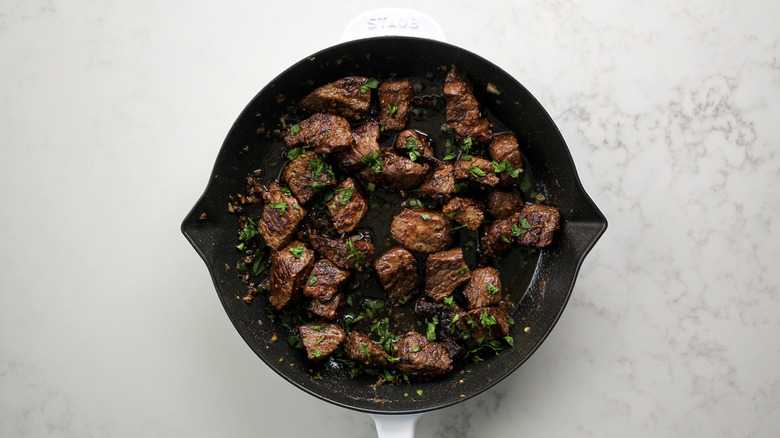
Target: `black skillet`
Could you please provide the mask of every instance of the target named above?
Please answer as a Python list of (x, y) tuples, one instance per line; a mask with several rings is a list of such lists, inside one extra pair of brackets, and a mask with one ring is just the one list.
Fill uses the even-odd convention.
[[(607, 221), (582, 188), (567, 146), (553, 121), (539, 103), (520, 83), (494, 64), (471, 52), (443, 42), (409, 37), (377, 37), (343, 43), (321, 51), (300, 61), (275, 78), (253, 98), (232, 126), (219, 153), (206, 190), (182, 223), (182, 231), (206, 263), (221, 301), (231, 321), (252, 350), (275, 372), (303, 390), (333, 404), (373, 414), (417, 414), (462, 402), (490, 388), (518, 368), (540, 345), (551, 331), (567, 303), (583, 259), (606, 229)], [(377, 379), (362, 377), (351, 379), (347, 373), (335, 369), (322, 374), (321, 380), (312, 372), (301, 350), (290, 347), (283, 337), (272, 342), (274, 332), (284, 333), (278, 322), (272, 323), (266, 314), (267, 297), (260, 295), (249, 305), (241, 300), (247, 288), (234, 270), (227, 271), (226, 266), (234, 267), (238, 259), (237, 244), (238, 216), (228, 212), (228, 195), (243, 192), (246, 176), (256, 169), (264, 169), (267, 179), (275, 177), (279, 170), (280, 144), (268, 133), (279, 126), (279, 117), (287, 112), (290, 106), (316, 87), (348, 75), (373, 77), (430, 78), (430, 87), (441, 86), (445, 74), (441, 67), (455, 65), (473, 80), (476, 95), (490, 114), (518, 136), (527, 170), (533, 175), (534, 189), (545, 196), (544, 203), (558, 207), (562, 216), (562, 228), (556, 233), (553, 245), (532, 256), (530, 265), (521, 268), (520, 258), (506, 257), (501, 268), (503, 285), (515, 305), (512, 316), (516, 322), (510, 333), (514, 340), (514, 346), (493, 357), (466, 367), (469, 371), (422, 383), (370, 385)], [(486, 92), (488, 82), (501, 94)]]

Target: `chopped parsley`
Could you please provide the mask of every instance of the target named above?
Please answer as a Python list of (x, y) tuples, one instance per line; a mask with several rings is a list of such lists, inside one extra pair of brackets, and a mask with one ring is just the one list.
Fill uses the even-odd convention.
[(370, 326), (370, 330), (377, 335), (379, 339), (377, 343), (388, 353), (392, 353), (394, 344), (401, 338), (401, 336), (395, 335), (390, 331), (389, 317), (385, 317)]
[(459, 268), (459, 273), (461, 274), (465, 274), (469, 272), (469, 268), (467, 267), (463, 267)]
[(309, 161), (308, 168), (311, 172), (312, 176), (319, 178), (322, 174), (323, 171), (333, 177), (334, 175), (332, 168), (323, 158), (318, 155), (314, 155)]
[(305, 148), (303, 147), (296, 147), (291, 149), (290, 149), (287, 154), (287, 158), (290, 160), (294, 160), (299, 157), (303, 155), (304, 153)]
[(280, 190), (284, 195), (288, 196), (292, 196), (292, 193), (290, 189), (285, 187), (283, 187)]
[(364, 264), (363, 253), (355, 247), (351, 240), (348, 239), (346, 242), (346, 245), (350, 251), (350, 253), (347, 257), (348, 260), (354, 257), (355, 261), (354, 267), (359, 267)]
[(416, 161), (422, 154), (417, 150), (417, 146), (419, 146), (419, 142), (413, 137), (409, 137), (405, 145), (405, 149), (409, 149), (409, 157), (411, 161)]
[(309, 285), (311, 286), (316, 284), (318, 279), (317, 276), (312, 274), (310, 277), (308, 284)]
[(299, 124), (295, 124), (289, 129), (289, 133), (292, 135), (294, 135), (300, 132), (301, 129)]
[(410, 198), (408, 202), (409, 206), (412, 207), (423, 207), (423, 204), (421, 200), (417, 198)]
[(442, 134), (449, 135), (454, 135), (454, 129), (448, 125), (447, 124), (443, 124), (440, 129), (442, 133)]
[(484, 171), (478, 167), (472, 165), (470, 166), (469, 167), (469, 173), (475, 178), (481, 178), (486, 176), (486, 175), (485, 171)]
[(289, 249), (290, 253), (294, 256), (295, 259), (299, 259), (307, 249), (303, 246), (298, 246), (300, 247), (292, 247)]
[(469, 136), (468, 136), (464, 139), (463, 144), (468, 148), (469, 148), (473, 146), (473, 142), (471, 137)]
[(379, 86), (379, 81), (375, 78), (370, 78), (360, 87), (360, 91), (363, 95), (364, 94), (370, 90), (368, 89), (375, 89)]
[(492, 161), (491, 164), (495, 173), (500, 173), (502, 172), (508, 175), (512, 178), (517, 178), (522, 171), (522, 168), (514, 169), (511, 163), (507, 160), (503, 160), (503, 161), (499, 163), (495, 161)]
[(439, 323), (438, 316), (434, 316), (432, 322), (428, 322), (426, 319), (427, 327), (426, 334), (426, 338), (430, 341), (435, 341), (436, 339), (436, 327)]
[(269, 207), (275, 209), (279, 210), (279, 215), (282, 216), (284, 215), (287, 207), (287, 203), (286, 203), (282, 201), (278, 202), (269, 204)]
[(413, 114), (416, 118), (421, 118), (425, 115), (427, 111), (423, 108), (415, 108), (411, 110)]
[(373, 183), (369, 182), (366, 183), (366, 188), (367, 190), (372, 192), (375, 191), (376, 187), (377, 186)]
[(428, 214), (422, 214), (421, 216), (423, 220), (428, 220), (430, 219), (430, 215)]
[(444, 98), (440, 96), (433, 96), (432, 101), (432, 108), (437, 111), (441, 111), (445, 108), (446, 104), (446, 102)]
[(368, 357), (372, 356), (371, 355), (368, 350), (368, 344), (365, 343), (361, 345), (360, 350), (361, 355), (368, 358)]
[(371, 168), (376, 173), (380, 173), (383, 165), (383, 162), (378, 158), (380, 154), (380, 149), (370, 154), (365, 155), (361, 160), (361, 163)]
[(480, 324), (484, 327), (492, 326), (497, 324), (497, 322), (496, 318), (492, 315), (491, 315), (485, 310), (479, 315)]
[(516, 224), (512, 224), (511, 229), (512, 235), (517, 237), (522, 235), (526, 233), (532, 229), (532, 226), (525, 217), (522, 217), (520, 221), (520, 227)]
[(443, 303), (449, 307), (453, 307), (455, 306), (454, 299), (451, 295), (449, 296), (448, 296), (443, 299)]
[(388, 104), (389, 114), (390, 117), (393, 118), (395, 117), (398, 111), (398, 106), (396, 105)]
[(510, 243), (511, 241), (506, 235), (502, 234), (500, 236), (501, 240), (505, 242), (506, 243)]
[(318, 358), (322, 356), (322, 354), (319, 350), (315, 349), (313, 349), (312, 352), (312, 356)]
[(415, 345), (412, 349), (411, 351), (416, 353), (420, 351), (420, 347), (419, 345)]
[(316, 331), (321, 332), (323, 332), (325, 330), (324, 327), (320, 326), (310, 326), (309, 328)]
[[(242, 229), (238, 231), (240, 241), (248, 241), (254, 237), (258, 234), (257, 225), (250, 217), (245, 217), (246, 221)], [(240, 250), (243, 250), (243, 247), (241, 247)]]
[(491, 294), (494, 295), (500, 292), (500, 288), (495, 286), (495, 285), (489, 283), (485, 286), (487, 287), (487, 291)]
[(417, 396), (423, 396), (423, 390), (421, 389), (420, 389), (415, 392), (419, 395)]
[(336, 190), (339, 194), (339, 201), (342, 205), (346, 205), (348, 203), (355, 191), (355, 189), (353, 188), (348, 188), (346, 189), (340, 189)]
[(452, 233), (456, 232), (456, 231), (466, 227), (465, 223), (451, 228), (448, 233)]

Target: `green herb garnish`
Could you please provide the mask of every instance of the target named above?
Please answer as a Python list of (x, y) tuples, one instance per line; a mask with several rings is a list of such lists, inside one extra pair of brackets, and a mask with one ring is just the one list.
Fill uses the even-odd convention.
[(485, 171), (484, 171), (478, 167), (472, 165), (470, 166), (469, 167), (469, 172), (473, 177), (477, 178), (481, 178), (486, 176), (486, 175)]
[(369, 91), (369, 89), (375, 89), (379, 86), (379, 82), (377, 79), (373, 78), (369, 78), (360, 88), (360, 92), (363, 94)]
[(312, 274), (310, 277), (308, 284), (309, 285), (311, 286), (316, 284), (317, 282), (317, 276)]
[(389, 114), (390, 117), (393, 118), (396, 116), (398, 110), (398, 106), (396, 105), (388, 104)]
[(289, 248), (290, 253), (295, 257), (293, 258), (299, 259), (307, 249), (303, 246), (299, 246), (301, 247), (293, 247)]
[(500, 292), (500, 288), (499, 288), (492, 284), (489, 283), (485, 286), (487, 287), (487, 291), (491, 294), (494, 295)]
[(383, 162), (378, 158), (380, 154), (379, 150), (366, 155), (361, 159), (361, 163), (371, 168), (376, 173), (380, 173), (383, 165)]
[(290, 127), (289, 132), (292, 135), (294, 135), (300, 132), (301, 129), (299, 124), (294, 124), (294, 125)]
[(517, 237), (522, 235), (526, 233), (532, 229), (532, 225), (529, 223), (525, 217), (522, 217), (520, 221), (520, 227), (516, 224), (512, 224), (511, 229), (512, 235)]
[(275, 209), (279, 210), (279, 215), (282, 216), (284, 215), (287, 207), (287, 203), (286, 203), (282, 201), (278, 202), (269, 204), (269, 207)]
[(346, 189), (340, 189), (336, 190), (339, 194), (339, 201), (342, 205), (346, 205), (348, 203), (355, 191), (355, 189), (353, 188), (348, 188)]

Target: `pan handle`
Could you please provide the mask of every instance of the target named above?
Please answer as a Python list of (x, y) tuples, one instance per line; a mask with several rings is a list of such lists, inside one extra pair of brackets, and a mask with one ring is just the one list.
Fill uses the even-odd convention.
[(437, 40), (447, 42), (444, 32), (440, 26), (433, 18), (426, 14), (416, 10), (400, 8), (383, 8), (371, 10), (360, 14), (348, 23), (341, 37), (339, 43), (358, 39), (382, 36), (410, 36)]
[(423, 414), (388, 415), (371, 414), (376, 426), (378, 438), (413, 438), (415, 433), (415, 426), (417, 421)]

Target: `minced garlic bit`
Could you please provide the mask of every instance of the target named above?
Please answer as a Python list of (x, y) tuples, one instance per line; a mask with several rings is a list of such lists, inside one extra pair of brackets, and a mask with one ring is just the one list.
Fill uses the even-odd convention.
[(204, 211), (199, 217), (200, 220), (205, 220), (207, 217), (206, 213)]
[(490, 93), (495, 95), (499, 95), (502, 93), (501, 92), (494, 84), (490, 83), (488, 83), (486, 87), (486, 90)]
[(527, 333), (531, 330), (531, 328), (527, 326), (527, 327), (524, 328), (524, 332)]
[(272, 342), (276, 342), (278, 339), (277, 333), (275, 331), (272, 335), (271, 340)]

